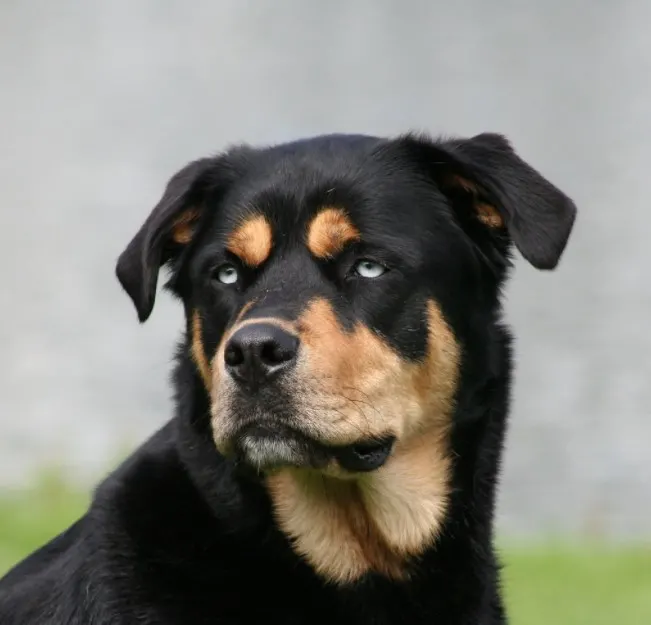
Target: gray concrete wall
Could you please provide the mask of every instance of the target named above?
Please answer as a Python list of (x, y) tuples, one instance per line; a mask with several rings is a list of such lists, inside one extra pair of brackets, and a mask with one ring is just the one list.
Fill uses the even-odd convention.
[(513, 532), (601, 532), (621, 536), (651, 533), (651, 286), (651, 217), (647, 174), (651, 161), (651, 41), (648, 35), (651, 3), (640, 1), (465, 2), (461, 3), (368, 1), (236, 1), (29, 0), (0, 3), (0, 255), (0, 481), (6, 485), (23, 485), (37, 466), (57, 462), (79, 479), (94, 479), (124, 444), (135, 444), (169, 417), (168, 367), (181, 320), (180, 309), (167, 297), (160, 297), (152, 320), (142, 328), (113, 276), (114, 260), (159, 196), (169, 175), (189, 160), (239, 140), (265, 143), (323, 131), (398, 132), (413, 128), (461, 135), (490, 130), (507, 133), (522, 155), (576, 199), (582, 214), (559, 272), (542, 275), (521, 262), (507, 295), (509, 316), (518, 333), (516, 389), (500, 505), (502, 529)]

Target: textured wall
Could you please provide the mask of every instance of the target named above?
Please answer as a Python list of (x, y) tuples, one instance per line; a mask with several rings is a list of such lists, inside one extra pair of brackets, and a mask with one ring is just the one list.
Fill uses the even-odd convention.
[(20, 485), (38, 465), (58, 461), (78, 478), (93, 479), (125, 444), (133, 444), (169, 418), (168, 365), (181, 320), (180, 309), (167, 297), (160, 298), (151, 321), (142, 328), (113, 276), (114, 260), (159, 196), (169, 175), (189, 160), (241, 139), (263, 143), (322, 131), (399, 132), (412, 128), (462, 135), (488, 130), (506, 132), (522, 155), (575, 199), (581, 211), (575, 234), (558, 273), (542, 275), (520, 262), (508, 295), (509, 318), (517, 329), (517, 381), (500, 506), (502, 528), (519, 532), (584, 531), (626, 535), (651, 531), (651, 286), (651, 224), (647, 178), (651, 155), (649, 3), (572, 1), (443, 3), (374, 1), (278, 2), (148, 0), (25, 1), (0, 4), (0, 215), (0, 280), (3, 304), (0, 315), (0, 481)]

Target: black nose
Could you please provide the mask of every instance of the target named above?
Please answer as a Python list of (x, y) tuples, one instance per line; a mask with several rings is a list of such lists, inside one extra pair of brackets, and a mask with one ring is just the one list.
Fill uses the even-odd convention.
[(299, 345), (299, 338), (287, 332), (278, 326), (268, 323), (256, 323), (244, 327), (236, 331), (226, 345), (224, 356), (226, 368), (234, 379), (252, 389), (269, 382), (292, 365), (295, 360)]

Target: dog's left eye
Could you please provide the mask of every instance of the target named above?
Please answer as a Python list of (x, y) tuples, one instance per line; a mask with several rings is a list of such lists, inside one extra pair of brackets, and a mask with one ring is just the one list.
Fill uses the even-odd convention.
[(371, 279), (379, 277), (387, 271), (386, 267), (379, 263), (368, 259), (361, 259), (353, 267), (354, 272), (361, 277)]
[(238, 270), (232, 263), (225, 263), (216, 268), (212, 274), (212, 278), (220, 283), (228, 285), (235, 284), (239, 278)]

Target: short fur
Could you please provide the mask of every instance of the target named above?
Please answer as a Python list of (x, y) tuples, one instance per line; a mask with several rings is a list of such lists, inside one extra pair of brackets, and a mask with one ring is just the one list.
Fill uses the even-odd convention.
[(414, 134), (390, 139), (352, 135), (328, 135), (265, 148), (240, 147), (189, 164), (170, 180), (162, 198), (118, 260), (117, 275), (144, 322), (153, 310), (158, 272), (166, 264), (172, 274), (167, 288), (183, 301), (187, 321), (175, 368), (176, 415), (98, 486), (88, 511), (75, 524), (20, 563), (0, 581), (0, 622), (4, 625), (100, 625), (397, 624), (494, 625), (506, 623), (493, 538), (493, 513), (511, 384), (511, 338), (502, 321), (499, 296), (509, 268), (512, 243), (535, 268), (554, 269), (566, 245), (575, 217), (574, 203), (517, 156), (503, 136), (485, 133), (469, 139), (435, 140)]

